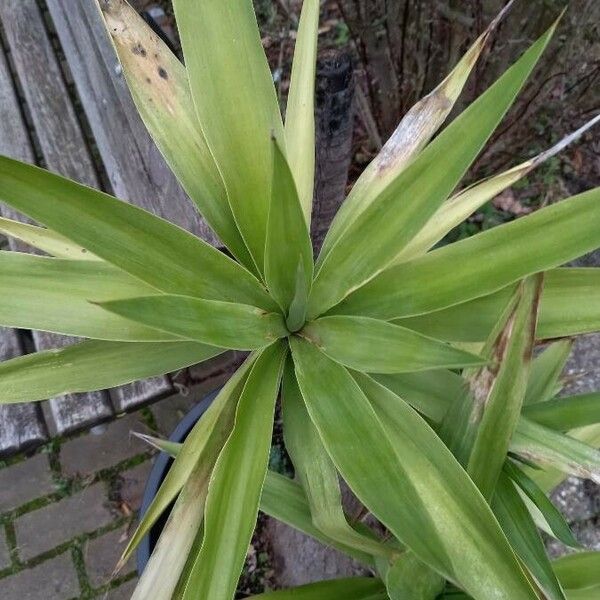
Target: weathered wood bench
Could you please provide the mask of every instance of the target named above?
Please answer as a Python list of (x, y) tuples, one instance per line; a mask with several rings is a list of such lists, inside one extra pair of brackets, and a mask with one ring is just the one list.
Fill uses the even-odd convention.
[[(42, 166), (83, 183), (106, 190), (120, 198), (139, 205), (193, 232), (214, 244), (218, 242), (194, 209), (152, 142), (135, 110), (94, 0), (0, 0), (0, 22), (3, 34), (0, 50), (0, 153)], [(170, 377), (159, 377), (111, 390), (51, 398), (41, 405), (27, 404), (0, 407), (0, 457), (34, 447), (54, 435), (63, 435), (110, 419), (115, 415), (168, 395), (174, 391)], [(335, 127), (321, 125), (322, 148), (326, 159), (335, 154), (335, 168), (332, 174), (321, 168), (320, 177), (323, 196), (319, 205), (323, 211), (331, 213), (331, 201), (338, 202), (345, 186), (351, 140), (350, 93), (346, 92), (346, 118), (335, 117)], [(14, 331), (0, 328), (0, 361), (25, 353), (70, 344), (71, 339), (51, 333)], [(11, 218), (23, 218), (0, 204), (0, 213)], [(9, 239), (10, 250), (31, 251)], [(324, 102), (325, 112), (330, 100)]]

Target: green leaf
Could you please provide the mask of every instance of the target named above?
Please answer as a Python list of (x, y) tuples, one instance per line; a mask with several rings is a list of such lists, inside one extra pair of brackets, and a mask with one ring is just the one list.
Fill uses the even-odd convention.
[(91, 294), (100, 300), (134, 297), (141, 295), (160, 294), (160, 292), (103, 261), (71, 260), (36, 256), (18, 252), (0, 251), (0, 275), (2, 298), (0, 305), (0, 325), (4, 326), (45, 331), (112, 341), (177, 341), (179, 337), (167, 334), (107, 312), (89, 302)]
[(523, 283), (520, 297), (494, 344), (492, 355), (495, 364), (491, 367), (485, 367), (469, 382), (472, 396), (472, 409), (468, 428), (473, 430), (471, 449), (468, 456), (467, 471), (486, 499), (491, 500), (518, 422), (529, 376), (539, 299), (543, 278), (539, 276), (530, 278)]
[(558, 398), (541, 403), (524, 407), (523, 414), (529, 419), (543, 426), (561, 431), (583, 427), (594, 424), (600, 423), (600, 391), (591, 393)]
[(76, 245), (66, 238), (48, 229), (29, 224), (0, 217), (0, 233), (22, 241), (30, 246), (41, 250), (52, 256), (60, 258), (79, 260), (100, 261), (101, 259), (80, 246)]
[(297, 34), (287, 103), (285, 125), (285, 137), (289, 162), (296, 184), (301, 205), (307, 225), (310, 225), (311, 218), (315, 173), (315, 84), (320, 4), (319, 0), (303, 0), (302, 9)]
[(445, 584), (444, 579), (418, 560), (412, 552), (408, 551), (403, 553), (390, 567), (385, 578), (387, 592), (391, 600), (434, 600), (443, 591)]
[(600, 452), (593, 447), (576, 439), (528, 420), (522, 417), (513, 438), (511, 446), (512, 451), (542, 466), (552, 466), (565, 473), (579, 477), (590, 479), (600, 484)]
[[(311, 286), (313, 270), (313, 255), (310, 237), (292, 174), (285, 158), (276, 141), (273, 141), (273, 181), (267, 230), (264, 271), (267, 287), (287, 317), (294, 299), (298, 297), (298, 289), (303, 297), (307, 297)], [(297, 275), (299, 271), (303, 278), (299, 280)]]
[(396, 258), (394, 262), (399, 263), (423, 254), (443, 239), (446, 235), (487, 202), (526, 176), (535, 169), (557, 154), (589, 129), (600, 121), (599, 114), (576, 131), (566, 136), (551, 148), (524, 162), (502, 173), (485, 179), (468, 187), (445, 202), (431, 218), (424, 228), (412, 239)]
[(553, 567), (558, 577), (565, 589), (570, 590), (575, 590), (600, 587), (600, 552), (581, 552), (564, 556), (553, 561)]
[(261, 493), (266, 473), (271, 442), (274, 410), (287, 346), (280, 342), (264, 349), (253, 366), (239, 401), (233, 430), (220, 454), (211, 477), (205, 512), (205, 529), (202, 547), (196, 558), (192, 571), (185, 586), (182, 600), (194, 600), (200, 597), (215, 600), (229, 600), (233, 597), (244, 562), (257, 517)]
[(42, 400), (68, 393), (78, 393), (106, 389), (134, 381), (175, 371), (197, 363), (222, 353), (222, 349), (193, 342), (143, 342), (137, 343), (94, 341), (85, 341), (64, 348), (41, 351), (0, 362), (0, 404)]
[(224, 180), (231, 208), (243, 237), (259, 269), (263, 269), (267, 220), (271, 193), (272, 161), (272, 134), (283, 144), (283, 126), (270, 70), (264, 52), (251, 0), (204, 0), (199, 7), (197, 0), (174, 0), (174, 7), (196, 110), (204, 135)]
[(307, 498), (302, 488), (299, 484), (284, 476), (272, 471), (267, 471), (260, 504), (260, 511), (312, 537), (327, 546), (331, 546), (364, 564), (371, 569), (374, 565), (372, 556), (349, 546), (340, 543), (328, 537), (314, 525)]
[[(473, 484), (441, 441), (420, 417), (398, 397), (366, 377), (360, 376), (361, 388), (345, 368), (331, 360), (309, 343), (294, 336), (291, 344), (298, 381), (311, 418), (337, 468), (364, 505), (423, 561), (451, 580), (456, 581), (477, 599), (502, 598), (536, 598), (489, 508)], [(482, 563), (488, 565), (484, 579), (479, 568)]]
[(426, 417), (435, 423), (441, 423), (452, 402), (466, 391), (467, 382), (460, 375), (448, 370), (431, 371), (388, 375), (374, 374), (373, 378), (407, 402), (414, 408)]
[[(549, 339), (591, 332), (600, 330), (600, 268), (559, 268), (545, 272), (545, 283), (542, 296), (537, 331), (537, 339)], [(478, 342), (486, 339), (498, 319), (502, 309), (514, 291), (515, 285), (511, 285), (492, 294), (446, 308), (418, 316), (398, 319), (396, 323), (443, 340), (466, 342)]]
[(532, 518), (507, 474), (501, 473), (496, 486), (492, 507), (496, 516), (513, 548), (543, 591), (545, 600), (565, 600), (564, 592), (553, 570), (540, 535)]
[(364, 210), (372, 204), (379, 196), (423, 149), (450, 114), (472, 70), (492, 33), (505, 14), (512, 2), (509, 3), (477, 39), (446, 78), (430, 93), (412, 107), (404, 117), (381, 151), (364, 171), (353, 187), (348, 197), (337, 213), (325, 240), (319, 261), (322, 261), (333, 245)]
[(504, 467), (504, 471), (534, 505), (540, 512), (551, 531), (554, 536), (568, 546), (576, 548), (580, 547), (564, 517), (539, 486), (511, 461), (506, 461)]
[(252, 598), (264, 598), (270, 600), (383, 600), (388, 599), (383, 582), (378, 579), (362, 577), (352, 577), (354, 578), (327, 580), (289, 589), (252, 596)]
[(479, 365), (486, 363), (484, 359), (397, 325), (364, 317), (335, 316), (320, 318), (306, 325), (300, 335), (310, 341), (329, 357), (346, 366), (362, 371), (377, 373), (411, 372), (446, 367), (459, 367)]
[(95, 190), (35, 167), (4, 157), (0, 157), (0, 200), (22, 212), (91, 252), (161, 291), (219, 300), (251, 304), (269, 310), (275, 307), (263, 286), (247, 270), (211, 246), (184, 230), (137, 207)]
[(108, 2), (99, 2), (108, 33), (112, 40), (138, 112), (168, 164), (206, 221), (232, 253), (250, 270), (255, 267), (235, 222), (228, 200), (225, 186), (206, 141), (196, 114), (185, 67), (160, 38), (125, 0), (112, 0)]
[[(547, 493), (563, 482), (567, 476), (563, 471), (554, 467), (546, 466), (542, 468), (527, 469), (528, 475)], [(585, 427), (575, 429), (567, 432), (569, 438), (573, 439), (593, 448), (600, 448), (600, 425), (596, 424)]]
[(561, 387), (558, 381), (571, 351), (573, 346), (573, 340), (569, 339), (565, 339), (554, 343), (548, 346), (533, 362), (530, 376), (524, 401), (524, 405), (529, 405), (539, 403), (544, 403), (555, 395), (560, 391)]
[[(198, 471), (198, 480), (206, 481), (209, 477), (221, 448), (231, 431), (238, 402), (250, 370), (258, 355), (252, 354), (226, 383), (200, 420), (196, 423), (179, 451), (175, 461), (169, 470), (157, 493), (140, 522), (121, 557), (121, 564), (125, 563), (144, 537), (163, 513), (171, 504), (194, 472)], [(205, 490), (200, 502), (196, 502), (201, 508), (199, 520), (202, 520)], [(181, 502), (184, 506), (190, 501), (185, 499)], [(188, 540), (191, 548), (192, 540)], [(177, 573), (175, 585), (179, 577)], [(180, 569), (184, 568), (181, 562)]]
[(457, 185), (514, 100), (552, 36), (555, 24), (493, 85), (458, 117), (403, 171), (398, 175), (348, 227), (323, 260), (314, 282), (309, 307), (309, 319), (319, 316), (389, 265), (403, 248), (420, 230)]
[(392, 267), (352, 294), (333, 311), (344, 314), (361, 314), (386, 320), (431, 312), (492, 293), (525, 276), (561, 265), (600, 246), (600, 187), (542, 209), (532, 214), (431, 252), (422, 257)]
[(150, 296), (103, 302), (98, 304), (106, 310), (132, 320), (175, 335), (227, 348), (245, 350), (261, 348), (288, 334), (280, 313), (267, 313), (260, 309), (252, 306), (194, 298), (187, 296), (163, 295), (161, 296)]
[(306, 493), (314, 526), (327, 537), (339, 543), (376, 556), (391, 557), (398, 552), (373, 537), (362, 535), (352, 528), (348, 522), (342, 506), (342, 498), (337, 471), (326, 451), (309, 416), (296, 381), (292, 363), (288, 361), (284, 372), (283, 391), (283, 417), (285, 446), (289, 453), (293, 463), (296, 475)]

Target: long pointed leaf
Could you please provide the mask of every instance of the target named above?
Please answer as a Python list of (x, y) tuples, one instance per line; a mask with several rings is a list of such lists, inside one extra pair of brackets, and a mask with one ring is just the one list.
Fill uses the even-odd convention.
[(106, 26), (120, 61), (126, 80), (139, 113), (154, 140), (171, 168), (207, 222), (223, 242), (238, 259), (249, 268), (253, 269), (253, 262), (236, 225), (228, 200), (224, 184), (198, 122), (185, 68), (161, 39), (125, 0), (110, 0), (99, 2)]
[[(345, 369), (329, 359), (306, 341), (293, 337), (291, 342), (298, 381), (310, 415), (338, 469), (362, 502), (389, 528), (400, 541), (406, 543), (419, 558), (450, 579), (458, 582), (476, 598), (536, 598), (489, 509), (472, 483), (434, 433), (416, 413), (392, 393), (395, 405), (386, 410), (386, 390), (370, 380), (360, 379), (368, 387), (369, 399)], [(475, 566), (483, 562), (490, 566), (483, 579)]]
[(561, 431), (565, 431), (600, 423), (600, 391), (591, 393), (558, 398), (539, 404), (530, 405), (525, 407), (523, 413), (527, 418), (541, 425)]
[[(558, 268), (546, 272), (536, 335), (538, 339), (549, 339), (591, 332), (600, 330), (600, 268)], [(443, 340), (467, 342), (478, 342), (486, 339), (498, 319), (502, 309), (516, 287), (512, 285), (492, 294), (446, 308), (415, 317), (397, 319), (396, 323)]]
[(266, 229), (271, 188), (272, 166), (272, 134), (284, 145), (283, 126), (271, 74), (263, 49), (251, 0), (205, 0), (199, 5), (196, 0), (174, 0), (174, 7), (186, 62), (192, 95), (202, 130), (224, 180), (231, 208), (242, 234), (259, 270), (263, 269)]
[(403, 262), (426, 252), (441, 240), (452, 230), (478, 209), (490, 200), (526, 176), (535, 169), (557, 154), (589, 129), (600, 121), (600, 115), (598, 115), (574, 132), (566, 136), (551, 148), (524, 162), (500, 174), (490, 177), (467, 188), (454, 196), (441, 206), (426, 225), (409, 243), (395, 259), (395, 263)]
[(287, 330), (279, 313), (267, 313), (260, 309), (252, 306), (194, 298), (187, 296), (161, 295), (133, 298), (99, 303), (102, 308), (132, 320), (178, 336), (232, 349), (247, 350), (266, 346), (278, 339), (287, 335)]
[[(276, 141), (273, 141), (273, 184), (267, 229), (265, 253), (265, 281), (273, 297), (287, 316), (294, 299), (298, 297), (298, 289), (302, 290), (302, 297), (307, 298), (312, 281), (313, 269), (313, 255), (310, 237), (292, 174), (287, 162)], [(299, 279), (297, 275), (299, 269), (303, 277)], [(306, 307), (302, 307), (305, 313)]]
[(564, 592), (553, 570), (540, 535), (534, 522), (509, 477), (503, 473), (498, 480), (492, 505), (495, 514), (513, 548), (544, 592), (544, 598), (548, 600), (565, 600)]
[[(142, 539), (177, 496), (195, 469), (199, 472), (198, 477), (206, 478), (211, 472), (220, 450), (232, 428), (237, 404), (249, 372), (256, 359), (256, 353), (249, 357), (224, 386), (203, 416), (195, 425), (186, 439), (184, 445), (180, 448), (175, 461), (169, 470), (157, 493), (140, 522), (123, 553), (121, 564), (125, 563)], [(187, 504), (185, 499), (181, 504)], [(203, 513), (201, 509), (200, 522)], [(179, 565), (183, 569), (183, 562)], [(175, 579), (176, 585), (179, 575)]]
[(306, 223), (310, 224), (311, 218), (315, 173), (315, 82), (320, 4), (319, 0), (303, 0), (302, 8), (297, 35), (287, 103), (285, 125), (285, 136), (289, 162), (296, 184)]
[(348, 227), (408, 165), (410, 161), (423, 149), (451, 112), (472, 70), (491, 35), (510, 7), (512, 0), (477, 39), (448, 76), (431, 92), (411, 108), (404, 117), (381, 151), (362, 174), (336, 216), (324, 242), (319, 262), (325, 257), (333, 244)]
[(3, 299), (0, 305), (0, 325), (19, 328), (32, 329), (112, 341), (174, 341), (180, 338), (106, 312), (89, 302), (90, 294), (101, 300), (107, 300), (156, 294), (160, 292), (105, 262), (62, 259), (36, 256), (18, 252), (0, 251), (0, 279)]
[(492, 293), (528, 275), (558, 266), (600, 246), (600, 187), (538, 211), (525, 217), (431, 252), (424, 256), (392, 267), (352, 294), (333, 311), (344, 314), (361, 314), (386, 320), (432, 312)]
[(502, 470), (514, 431), (518, 423), (529, 375), (536, 326), (539, 298), (543, 281), (542, 277), (532, 277), (524, 282), (522, 295), (519, 301), (496, 343), (494, 352), (497, 363), (495, 372), (486, 369), (471, 382), (474, 403), (480, 412), (471, 422), (475, 422), (475, 431), (472, 448), (467, 465), (467, 471), (486, 499), (491, 500), (497, 480)]
[(258, 281), (244, 268), (217, 250), (186, 231), (142, 209), (90, 188), (35, 167), (4, 157), (0, 157), (0, 200), (22, 212), (98, 256), (158, 289), (169, 293), (184, 294), (205, 298), (252, 304), (267, 309), (273, 308), (273, 302)]
[(557, 394), (560, 390), (560, 386), (558, 380), (564, 368), (570, 353), (573, 346), (573, 340), (567, 339), (553, 343), (540, 354), (533, 362), (524, 403), (526, 405), (538, 403), (543, 403)]
[(565, 473), (592, 480), (600, 484), (600, 451), (576, 439), (532, 422), (525, 418), (521, 418), (511, 445), (512, 451), (537, 464), (552, 466)]
[(600, 552), (581, 552), (574, 554), (567, 555), (553, 561), (553, 566), (557, 575), (566, 590), (574, 590), (590, 588), (600, 588)]
[(552, 36), (556, 23), (490, 88), (458, 117), (403, 171), (376, 198), (349, 226), (324, 259), (316, 275), (310, 302), (309, 317), (314, 318), (339, 302), (350, 292), (363, 284), (389, 265), (402, 249), (426, 223), (456, 186), (480, 151), (514, 100)]
[(371, 578), (347, 578), (320, 582), (285, 590), (256, 595), (251, 598), (263, 598), (267, 600), (338, 600), (342, 599), (347, 600), (387, 600), (387, 595), (382, 580)]
[(0, 217), (0, 233), (19, 240), (33, 247), (41, 250), (52, 256), (60, 258), (79, 260), (100, 261), (101, 259), (80, 246), (72, 242), (63, 236), (48, 229), (29, 224)]
[(239, 401), (233, 429), (218, 459), (211, 477), (205, 512), (205, 530), (202, 545), (184, 589), (182, 600), (195, 600), (200, 597), (215, 600), (230, 600), (233, 596), (244, 562), (258, 513), (261, 492), (266, 474), (271, 441), (274, 410), (287, 346), (282, 343), (276, 343), (263, 351), (253, 366)]
[(306, 493), (314, 525), (329, 538), (337, 542), (376, 556), (391, 557), (396, 553), (392, 548), (385, 546), (374, 538), (363, 535), (354, 530), (348, 522), (344, 513), (338, 475), (334, 465), (327, 453), (309, 416), (296, 381), (291, 361), (289, 360), (284, 373), (283, 394), (283, 415), (285, 444), (294, 465), (296, 475)]
[(306, 325), (300, 335), (312, 342), (325, 354), (344, 365), (361, 371), (380, 373), (412, 372), (445, 367), (459, 367), (480, 365), (485, 363), (485, 359), (454, 348), (437, 340), (423, 336), (408, 329), (382, 321), (362, 317), (335, 316), (321, 318)]
[(42, 400), (68, 393), (78, 393), (106, 389), (138, 380), (179, 370), (222, 353), (222, 349), (193, 342), (143, 342), (137, 343), (94, 341), (86, 341), (59, 349), (36, 352), (0, 363), (0, 404)]

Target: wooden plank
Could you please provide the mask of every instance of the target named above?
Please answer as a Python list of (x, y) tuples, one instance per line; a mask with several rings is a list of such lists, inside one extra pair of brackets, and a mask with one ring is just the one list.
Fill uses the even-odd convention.
[[(0, 5), (0, 14), (15, 71), (21, 85), (45, 164), (49, 169), (91, 186), (98, 186), (98, 179), (66, 87), (61, 70), (45, 28), (42, 15), (35, 0), (1, 0)], [(62, 434), (97, 423), (112, 416), (114, 412), (107, 392), (100, 391), (89, 394), (72, 394), (50, 399), (50, 407), (57, 433)], [(34, 158), (31, 148), (27, 149), (28, 140), (24, 125), (20, 136), (10, 139), (10, 147), (6, 149), (8, 155), (32, 162)], [(59, 347), (73, 343), (74, 339), (49, 333), (33, 331), (34, 341), (38, 349)]]
[(106, 31), (95, 0), (83, 0), (76, 2), (69, 0), (47, 0), (47, 4), (66, 56), (76, 86), (115, 194), (120, 198), (133, 202), (191, 231), (214, 245), (219, 243), (172, 174), (146, 130), (134, 105), (121, 72), (117, 58)]
[[(47, 440), (47, 431), (38, 403), (0, 405), (0, 459), (13, 454), (38, 446)], [(23, 351), (18, 334), (15, 330), (0, 328), (0, 361), (8, 360), (21, 355)]]
[[(23, 448), (29, 448), (44, 442), (47, 437), (46, 426), (39, 408), (33, 404), (20, 404), (16, 405), (0, 405), (0, 458), (17, 452)], [(0, 155), (9, 153), (14, 141), (22, 140), (23, 128), (18, 104), (4, 51), (0, 47)], [(0, 327), (0, 362), (21, 355), (23, 351), (19, 336), (16, 331)], [(30, 149), (28, 143), (21, 151), (26, 154)], [(6, 212), (6, 207), (0, 206), (0, 213)]]

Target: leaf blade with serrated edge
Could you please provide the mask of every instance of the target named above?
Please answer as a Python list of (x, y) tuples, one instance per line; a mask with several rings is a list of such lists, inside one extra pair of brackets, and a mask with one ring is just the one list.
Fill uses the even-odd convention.
[(178, 25), (194, 103), (203, 133), (225, 183), (231, 208), (243, 238), (259, 270), (263, 269), (266, 231), (272, 176), (272, 134), (285, 147), (282, 121), (272, 77), (262, 45), (259, 31), (251, 0), (204, 0), (200, 8), (195, 0), (175, 0), (173, 4)]
[(240, 304), (199, 299), (188, 296), (162, 295), (117, 300), (99, 303), (103, 309), (174, 335), (229, 349), (250, 350), (267, 346), (288, 334), (281, 315), (277, 313), (268, 313), (256, 307)]
[(385, 322), (363, 317), (341, 316), (333, 316), (320, 318), (307, 324), (301, 332), (301, 336), (309, 340), (328, 356), (345, 366), (365, 372), (378, 373), (414, 372), (445, 367), (460, 367), (481, 365), (485, 363), (485, 359), (452, 347), (437, 340), (420, 335), (408, 329)]
[[(565, 263), (596, 248), (600, 243), (600, 187), (537, 211), (532, 214), (431, 252), (422, 257), (391, 267), (349, 296), (331, 312), (337, 314), (359, 314), (387, 320), (429, 313), (493, 293), (524, 277)], [(568, 230), (577, 234), (567, 235)], [(487, 268), (494, 263), (494, 269)]]
[[(491, 589), (497, 598), (536, 598), (484, 500), (441, 442), (416, 413), (395, 396), (401, 408), (402, 417), (395, 422), (408, 437), (395, 436), (393, 446), (388, 426), (389, 414), (379, 416), (359, 386), (342, 366), (338, 365), (307, 342), (294, 337), (291, 342), (297, 378), (310, 415), (338, 469), (363, 504), (421, 559), (450, 579), (458, 581), (476, 598), (489, 598)], [(398, 453), (398, 445), (403, 439), (408, 452), (416, 434), (427, 436), (427, 447), (412, 448), (410, 461), (405, 453)], [(486, 572), (485, 582), (471, 570), (488, 551), (496, 556), (484, 562), (494, 567)], [(435, 462), (440, 458), (444, 464), (443, 484), (434, 490), (431, 485)], [(464, 511), (464, 501), (482, 516), (476, 526)], [(460, 552), (456, 555), (456, 545), (445, 547), (443, 539), (461, 540)], [(448, 509), (448, 503), (455, 492), (461, 496), (461, 500)], [(436, 456), (434, 463), (420, 464), (433, 452)], [(469, 536), (464, 537), (457, 531), (463, 527), (470, 528)], [(455, 476), (460, 483), (456, 488), (448, 484)], [(427, 485), (422, 482), (422, 472), (428, 472)], [(479, 542), (472, 546), (473, 534)], [(342, 425), (351, 422), (353, 427)], [(431, 511), (437, 514), (433, 520)]]
[(285, 446), (292, 460), (296, 476), (305, 491), (310, 507), (313, 523), (324, 535), (340, 543), (373, 555), (390, 558), (398, 552), (374, 538), (363, 535), (352, 528), (348, 522), (342, 506), (342, 498), (337, 470), (327, 454), (306, 410), (295, 376), (292, 363), (289, 359), (285, 366), (282, 393), (282, 408)]
[[(287, 162), (277, 142), (273, 139), (273, 172), (271, 198), (266, 236), (264, 273), (267, 287), (287, 318), (294, 299), (298, 297), (298, 289), (304, 290), (303, 296), (307, 297), (311, 285), (313, 273), (313, 255), (310, 235), (302, 211), (294, 179)], [(299, 282), (297, 277), (299, 269), (303, 278)], [(307, 308), (303, 307), (303, 313)]]
[(289, 163), (295, 180), (300, 202), (307, 225), (310, 225), (312, 208), (315, 172), (315, 86), (319, 17), (320, 5), (319, 0), (303, 0), (296, 41), (286, 110), (285, 127), (285, 137)]
[(197, 119), (186, 70), (179, 60), (134, 9), (124, 0), (111, 0), (98, 2), (108, 33), (113, 43), (138, 112), (165, 159), (202, 215), (221, 240), (246, 267), (252, 270), (254, 265), (236, 224), (228, 201), (226, 189)]
[(426, 223), (456, 186), (485, 144), (512, 103), (543, 52), (556, 27), (556, 22), (540, 39), (479, 98), (449, 125), (406, 169), (400, 173), (356, 219), (332, 247), (318, 269), (312, 289), (308, 315), (311, 320), (326, 311), (387, 267), (402, 249)]
[(201, 549), (196, 558), (182, 595), (182, 600), (194, 600), (198, 598), (209, 598), (213, 600), (229, 600), (233, 597), (244, 562), (258, 513), (261, 492), (266, 474), (272, 434), (274, 412), (287, 346), (279, 342), (262, 351), (252, 368), (239, 400), (233, 429), (218, 458), (211, 476), (205, 511), (205, 530)]
[(246, 303), (273, 310), (274, 303), (257, 279), (243, 267), (217, 250), (185, 230), (138, 207), (126, 203), (104, 193), (30, 165), (0, 156), (0, 200), (139, 279), (164, 292), (191, 295), (204, 298)]
[(111, 388), (149, 377), (158, 376), (184, 368), (218, 355), (225, 351), (216, 347), (193, 342), (125, 342), (86, 341), (61, 348), (36, 352), (0, 362), (0, 404), (38, 401), (68, 393), (80, 393)]
[(363, 173), (336, 215), (324, 242), (319, 260), (320, 264), (333, 244), (364, 209), (372, 203), (381, 191), (399, 174), (406, 168), (409, 163), (424, 147), (449, 115), (486, 43), (512, 3), (511, 1), (477, 39), (448, 76), (429, 94), (408, 111), (381, 151)]

